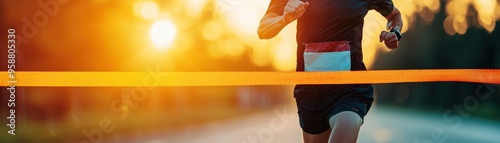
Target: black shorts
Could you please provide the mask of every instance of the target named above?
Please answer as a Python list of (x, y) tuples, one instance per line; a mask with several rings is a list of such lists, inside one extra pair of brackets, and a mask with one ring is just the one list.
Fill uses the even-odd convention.
[(352, 84), (350, 85), (298, 85), (295, 87), (294, 94), (298, 109), (299, 119), (300, 125), (303, 131), (310, 134), (320, 134), (330, 129), (329, 120), (332, 116), (343, 111), (352, 111), (358, 114), (363, 119), (370, 108), (373, 101), (373, 87), (369, 84)]

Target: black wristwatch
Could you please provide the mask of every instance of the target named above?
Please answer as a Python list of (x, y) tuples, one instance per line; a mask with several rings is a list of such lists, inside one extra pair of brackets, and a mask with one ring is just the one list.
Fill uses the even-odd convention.
[(390, 32), (394, 32), (396, 34), (398, 41), (402, 38), (402, 35), (399, 30), (393, 28), (393, 29), (390, 30)]

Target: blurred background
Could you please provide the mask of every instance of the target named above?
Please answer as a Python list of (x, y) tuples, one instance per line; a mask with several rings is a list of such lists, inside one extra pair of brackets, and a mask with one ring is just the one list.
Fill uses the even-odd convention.
[[(131, 0), (127, 1), (109, 0), (89, 0), (85, 1), (67, 0), (2, 0), (0, 4), (0, 26), (2, 37), (7, 37), (7, 28), (16, 28), (16, 71), (155, 71), (294, 71), (296, 57), (295, 22), (286, 27), (278, 36), (270, 40), (259, 40), (256, 33), (260, 18), (264, 15), (270, 0)], [(1, 126), (0, 142), (138, 142), (155, 143), (178, 142), (301, 142), (302, 139), (291, 85), (281, 86), (192, 87), (92, 87), (80, 88), (18, 87), (16, 99), (16, 136), (10, 136), (5, 125)], [(378, 34), (385, 28), (386, 20), (375, 11), (370, 11), (365, 18), (363, 41), (364, 60), (370, 70), (413, 69), (452, 69), (459, 68), (500, 69), (500, 31), (496, 26), (500, 17), (500, 0), (394, 0), (395, 5), (401, 10), (405, 26), (402, 31), (404, 35), (398, 50), (388, 50), (378, 39)], [(471, 83), (441, 82), (437, 83), (404, 83), (375, 85), (376, 100), (365, 121), (360, 133), (359, 142), (421, 142), (425, 143), (458, 142), (500, 142), (500, 86)], [(8, 117), (7, 99), (8, 90), (1, 90), (1, 117)], [(1, 50), (1, 71), (7, 70), (7, 50)], [(7, 125), (5, 118), (0, 122)], [(6, 44), (7, 38), (0, 43)]]

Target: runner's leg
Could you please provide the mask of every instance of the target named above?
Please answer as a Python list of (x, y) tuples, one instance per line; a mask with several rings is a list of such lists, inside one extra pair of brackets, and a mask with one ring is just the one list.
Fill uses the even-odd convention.
[(322, 133), (318, 134), (311, 134), (304, 132), (303, 133), (303, 137), (304, 143), (327, 143), (330, 136), (331, 129), (328, 130)]
[(330, 127), (332, 128), (329, 140), (329, 143), (356, 143), (359, 131), (362, 124), (362, 119), (359, 115), (354, 112), (350, 111), (343, 111), (332, 116), (329, 120)]

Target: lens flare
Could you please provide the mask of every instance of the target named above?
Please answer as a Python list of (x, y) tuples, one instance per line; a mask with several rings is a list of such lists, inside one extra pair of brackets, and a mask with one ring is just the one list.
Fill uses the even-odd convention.
[[(179, 5), (175, 7), (162, 6), (161, 11), (157, 2), (150, 0), (137, 2), (134, 6), (137, 17), (148, 20), (153, 17), (159, 18), (163, 13), (180, 13), (167, 18), (179, 24), (177, 28), (171, 28), (174, 26), (158, 26), (157, 30), (151, 29), (151, 37), (156, 45), (167, 45), (172, 44), (176, 29), (192, 33), (197, 33), (204, 40), (210, 56), (214, 58), (240, 58), (245, 55), (249, 56), (251, 62), (258, 66), (270, 66), (279, 71), (294, 71), (296, 45), (295, 40), (296, 22), (292, 23), (283, 29), (275, 38), (268, 40), (259, 40), (256, 34), (260, 18), (264, 15), (270, 0), (238, 1), (218, 0), (172, 0), (171, 4)], [(401, 11), (404, 25), (400, 32), (405, 33), (414, 29), (418, 23), (430, 23), (436, 20), (442, 22), (443, 29), (448, 35), (465, 34), (469, 28), (480, 26), (488, 32), (492, 32), (495, 28), (496, 21), (500, 18), (500, 6), (497, 0), (450, 0), (446, 1), (432, 0), (394, 0), (395, 6)], [(382, 43), (378, 41), (380, 32), (386, 29), (387, 20), (375, 11), (370, 11), (365, 18), (365, 24), (363, 32), (363, 43), (364, 62), (370, 70), (379, 54), (391, 51)], [(189, 41), (197, 37), (183, 35), (183, 38), (178, 37), (177, 46), (193, 45)], [(443, 10), (446, 14), (445, 20), (436, 14)], [(192, 19), (201, 19), (205, 22), (196, 21)], [(245, 50), (249, 54), (244, 54)]]
[(150, 36), (153, 42), (161, 49), (163, 49), (167, 47), (172, 44), (176, 34), (176, 29), (173, 23), (169, 21), (158, 21), (153, 24), (150, 31)]

